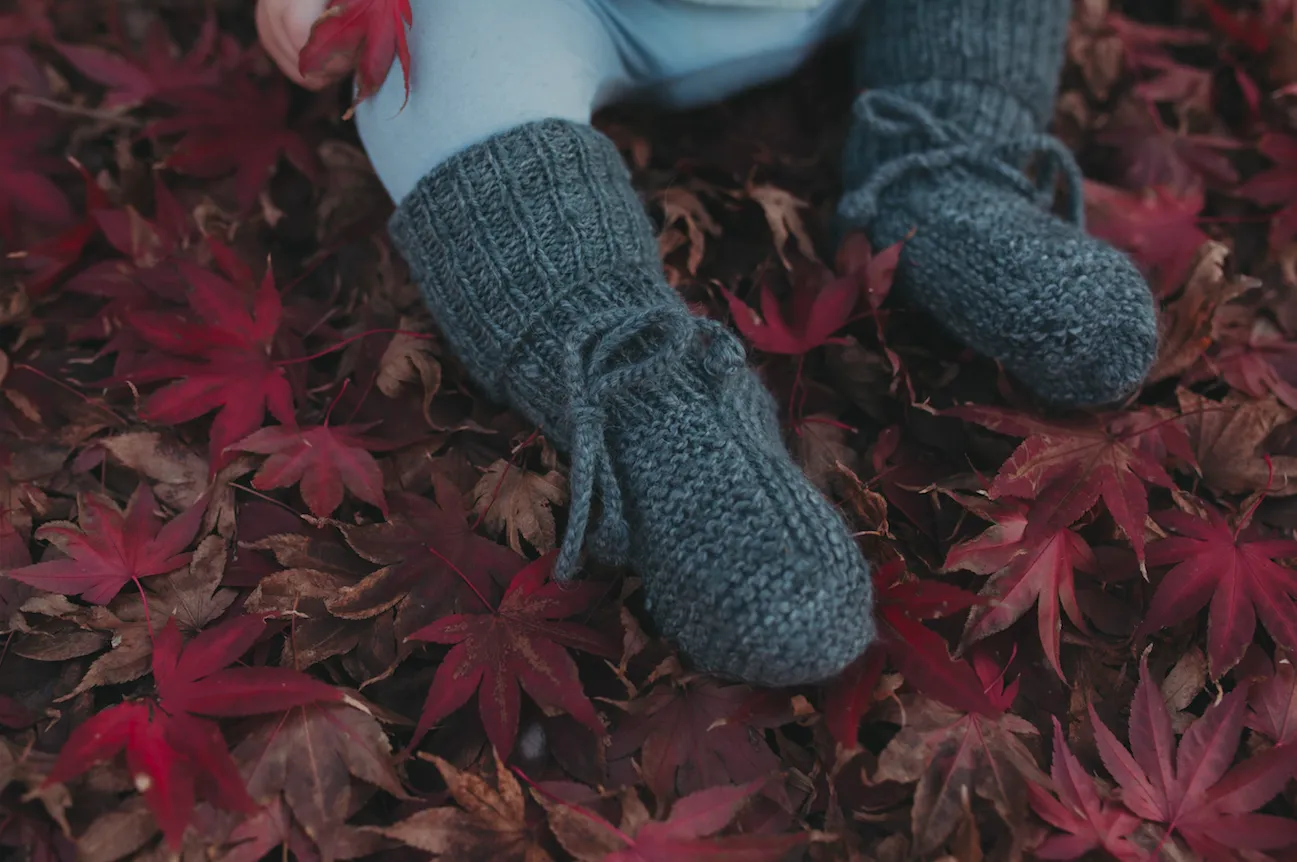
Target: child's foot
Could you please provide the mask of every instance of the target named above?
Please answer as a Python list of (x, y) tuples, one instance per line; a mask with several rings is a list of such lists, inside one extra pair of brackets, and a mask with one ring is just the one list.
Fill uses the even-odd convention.
[[(910, 0), (868, 4), (859, 28), (859, 82), (868, 89), (857, 101), (852, 133), (843, 159), (847, 190), (838, 210), (848, 226), (865, 228), (876, 244), (890, 244), (915, 231), (903, 252), (897, 280), (898, 292), (927, 311), (969, 346), (999, 361), (1044, 399), (1064, 404), (1098, 404), (1120, 399), (1137, 388), (1154, 359), (1157, 340), (1155, 305), (1144, 279), (1125, 257), (1080, 228), (1082, 195), (1079, 171), (1063, 144), (1042, 134), (1052, 111), (1072, 0)], [(1067, 179), (1072, 224), (1057, 218), (1048, 211), (1059, 172)], [(1034, 155), (1038, 182), (1029, 181), (1021, 170)]]
[(629, 563), (642, 579), (650, 611), (660, 628), (703, 668), (770, 685), (805, 683), (831, 677), (864, 651), (874, 635), (869, 570), (843, 520), (794, 465), (782, 444), (772, 399), (743, 361), (742, 345), (717, 322), (693, 316), (663, 279), (657, 243), (615, 146), (591, 127), (555, 119), (525, 125), (469, 148), (432, 171), (402, 203), (392, 223), (393, 238), (410, 264), (443, 333), (474, 377), (489, 393), (524, 413), (572, 458), (569, 528), (555, 574), (570, 576), (590, 517), (590, 553), (602, 562)]

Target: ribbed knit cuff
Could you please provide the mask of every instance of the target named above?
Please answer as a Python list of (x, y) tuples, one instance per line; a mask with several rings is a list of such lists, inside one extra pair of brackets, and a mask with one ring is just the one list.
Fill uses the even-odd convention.
[[(576, 307), (640, 306), (676, 299), (662, 279), (656, 237), (614, 143), (591, 127), (563, 120), (545, 120), (515, 128), (459, 153), (427, 175), (401, 203), (389, 226), (394, 243), (408, 262), (440, 329), (472, 376), (496, 399), (505, 400), (516, 351), (537, 325)], [(533, 380), (535, 405), (519, 405), (538, 422), (547, 418), (546, 398), (560, 396)]]
[[(921, 87), (924, 105), (945, 119), (963, 119), (949, 115), (969, 106), (967, 88), (971, 85), (997, 91), (1018, 102), (1031, 116), (1038, 129), (1045, 127), (1051, 115), (1064, 56), (1064, 46), (1071, 10), (1071, 0), (891, 0), (867, 3), (859, 22), (855, 81), (861, 88)], [(979, 125), (996, 125), (999, 110), (1014, 111), (1011, 105), (980, 104)]]

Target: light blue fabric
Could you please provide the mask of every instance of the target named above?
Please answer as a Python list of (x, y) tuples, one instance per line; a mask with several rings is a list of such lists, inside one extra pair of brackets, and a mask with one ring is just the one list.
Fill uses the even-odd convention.
[(379, 92), (358, 107), (355, 121), (377, 173), (395, 201), (401, 201), (424, 175), (457, 153), (496, 134), (535, 120), (554, 119), (588, 122), (595, 109), (629, 98), (646, 98), (677, 109), (704, 104), (791, 73), (824, 40), (849, 27), (865, 0), (826, 0), (817, 7), (805, 9), (749, 8), (705, 5), (689, 0), (439, 0), (417, 5), (410, 40), (412, 60), (410, 97), (407, 104), (401, 70), (397, 65)]

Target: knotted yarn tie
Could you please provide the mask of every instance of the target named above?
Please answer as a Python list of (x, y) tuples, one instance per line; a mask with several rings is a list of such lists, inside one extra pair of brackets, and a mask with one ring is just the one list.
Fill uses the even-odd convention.
[(666, 374), (691, 356), (700, 337), (709, 338), (702, 364), (708, 378), (719, 383), (743, 368), (745, 353), (741, 342), (719, 322), (692, 315), (684, 306), (664, 305), (640, 309), (616, 309), (591, 316), (573, 332), (566, 345), (563, 370), (571, 397), (568, 414), (571, 426), (569, 518), (553, 572), (554, 581), (570, 581), (577, 571), (582, 542), (586, 535), (597, 486), (604, 507), (590, 541), (604, 559), (614, 564), (624, 564), (629, 554), (629, 527), (624, 515), (622, 495), (607, 445), (607, 406), (614, 396)]
[[(883, 90), (868, 90), (858, 97), (852, 111), (869, 132), (885, 138), (897, 138), (918, 134), (926, 138), (927, 148), (888, 160), (878, 167), (865, 183), (842, 197), (839, 212), (865, 227), (878, 215), (880, 198), (892, 185), (916, 172), (931, 172), (957, 165), (996, 179), (1002, 179), (1039, 205), (1048, 208), (1052, 206), (1058, 173), (1065, 175), (1069, 200), (1068, 219), (1084, 229), (1083, 175), (1070, 150), (1058, 139), (1048, 134), (1036, 133), (997, 142), (976, 142), (968, 132), (953, 123), (941, 119), (917, 102)], [(1015, 165), (1035, 156), (1044, 156), (1043, 169), (1034, 183)]]

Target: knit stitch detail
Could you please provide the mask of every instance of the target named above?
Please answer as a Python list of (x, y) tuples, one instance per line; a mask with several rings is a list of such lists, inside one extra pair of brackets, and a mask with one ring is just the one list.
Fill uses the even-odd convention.
[(828, 679), (861, 654), (874, 637), (870, 571), (844, 521), (791, 460), (782, 442), (772, 398), (745, 363), (742, 345), (721, 323), (694, 316), (663, 278), (656, 238), (614, 144), (588, 126), (549, 119), (519, 127), (466, 150), (431, 172), (401, 204), (390, 228), (448, 343), (484, 390), (542, 426), (550, 440), (571, 455), (571, 506), (554, 577), (564, 580), (579, 567), (581, 543), (589, 530), (588, 552), (601, 563), (629, 563), (643, 580), (646, 603), (658, 627), (704, 669), (774, 686)]
[[(896, 295), (922, 308), (967, 345), (997, 360), (1042, 398), (1063, 405), (1103, 404), (1123, 398), (1139, 386), (1157, 352), (1155, 303), (1143, 278), (1123, 254), (1084, 233), (1082, 179), (1074, 159), (1062, 143), (1044, 133), (1055, 97), (1071, 3), (1067, 0), (900, 0), (868, 4), (860, 26), (858, 72), (866, 91), (859, 98), (843, 158), (845, 193), (838, 210), (845, 228), (862, 228), (879, 247), (906, 239), (896, 279)], [(1070, 224), (1050, 214), (1059, 174), (1066, 180)], [(1041, 156), (1034, 184), (1021, 171), (1034, 156)]]

